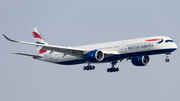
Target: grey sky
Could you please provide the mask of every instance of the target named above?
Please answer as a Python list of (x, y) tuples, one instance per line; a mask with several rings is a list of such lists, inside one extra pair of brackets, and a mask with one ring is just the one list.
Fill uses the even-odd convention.
[[(38, 61), (31, 58), (15, 55), (10, 53), (16, 52), (20, 52), (33, 54), (37, 54), (35, 46), (31, 46), (8, 42), (2, 35), (0, 41), (1, 50), (0, 57), (0, 100), (3, 101), (79, 101), (159, 101), (180, 101), (180, 81), (179, 54), (179, 50), (176, 50), (170, 57), (170, 63), (164, 63), (165, 56), (164, 54), (155, 56), (151, 56), (151, 63), (145, 67), (136, 67), (132, 65), (130, 61), (124, 61), (115, 65), (121, 69), (118, 73), (106, 73), (107, 68), (111, 67), (110, 63), (100, 64), (92, 64), (96, 66), (95, 71), (83, 71), (83, 66), (88, 64), (68, 66), (54, 64)], [(53, 0), (49, 1), (45, 0), (0, 0), (0, 33), (5, 34), (11, 38), (19, 40), (33, 42), (31, 31), (31, 28), (37, 27), (49, 44), (64, 46), (76, 46), (96, 43), (129, 39), (141, 37), (161, 35), (171, 37), (179, 47), (180, 42), (179, 38), (180, 28), (180, 0), (127, 0), (123, 1), (115, 0), (92, 0), (88, 1), (82, 0)]]

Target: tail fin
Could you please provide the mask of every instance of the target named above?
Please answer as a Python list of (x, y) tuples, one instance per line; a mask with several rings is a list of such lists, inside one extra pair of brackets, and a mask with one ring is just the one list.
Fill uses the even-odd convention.
[[(35, 43), (48, 45), (48, 44), (43, 37), (39, 32), (37, 29), (38, 28), (33, 28), (32, 31), (32, 33)], [(38, 54), (41, 54), (47, 52), (47, 50), (43, 49), (42, 50), (42, 46), (36, 46), (37, 48)]]

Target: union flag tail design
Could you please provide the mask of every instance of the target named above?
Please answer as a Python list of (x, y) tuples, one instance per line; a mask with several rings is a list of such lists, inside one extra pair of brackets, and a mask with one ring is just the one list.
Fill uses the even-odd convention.
[[(33, 28), (32, 31), (32, 33), (35, 43), (48, 45), (48, 44), (43, 37), (39, 32), (37, 29), (38, 28)], [(38, 54), (41, 54), (47, 52), (47, 50), (43, 49), (42, 50), (42, 46), (36, 46), (37, 48)]]

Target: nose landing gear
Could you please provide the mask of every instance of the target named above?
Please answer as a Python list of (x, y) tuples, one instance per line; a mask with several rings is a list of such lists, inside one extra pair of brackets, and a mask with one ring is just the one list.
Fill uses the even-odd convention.
[(166, 57), (165, 62), (169, 62), (170, 61), (169, 57), (171, 53), (166, 53)]

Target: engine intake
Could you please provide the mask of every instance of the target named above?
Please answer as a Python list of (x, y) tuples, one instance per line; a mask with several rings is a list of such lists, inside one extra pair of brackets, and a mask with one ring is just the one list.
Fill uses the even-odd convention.
[(104, 58), (104, 53), (102, 51), (98, 50), (92, 50), (94, 51), (89, 51), (89, 52), (85, 54), (84, 58), (88, 61), (93, 62), (102, 61)]
[(141, 56), (137, 57), (133, 57), (131, 62), (132, 62), (133, 65), (138, 66), (145, 66), (150, 63), (150, 57), (148, 56)]

